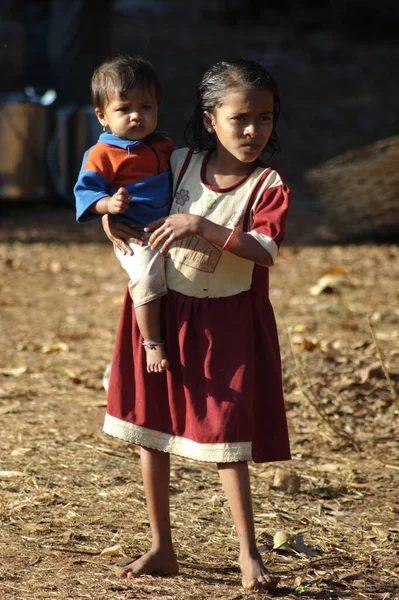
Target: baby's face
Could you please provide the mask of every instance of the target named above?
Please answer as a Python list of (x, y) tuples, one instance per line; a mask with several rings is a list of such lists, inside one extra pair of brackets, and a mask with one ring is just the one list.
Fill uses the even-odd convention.
[(158, 103), (153, 90), (132, 89), (127, 91), (123, 99), (118, 92), (111, 95), (108, 103), (103, 111), (96, 109), (97, 116), (102, 125), (107, 126), (115, 136), (132, 140), (139, 140), (143, 139), (153, 132), (156, 127), (157, 123)]

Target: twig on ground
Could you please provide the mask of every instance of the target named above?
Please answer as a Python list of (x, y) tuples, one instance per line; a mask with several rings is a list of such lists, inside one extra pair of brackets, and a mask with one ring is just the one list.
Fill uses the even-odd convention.
[(102, 554), (101, 553), (101, 551), (99, 551), (88, 549), (83, 548), (81, 549), (75, 549), (62, 547), (54, 546), (42, 546), (45, 548), (52, 549), (50, 550), (58, 551), (75, 554), (80, 554), (93, 555), (93, 556)]
[(367, 319), (375, 347), (376, 347), (377, 352), (381, 365), (383, 371), (388, 383), (393, 400), (395, 402), (399, 405), (399, 399), (397, 394), (393, 383), (388, 370), (385, 363), (382, 353), (377, 340), (373, 324), (372, 324), (370, 315), (367, 315)]
[(95, 446), (85, 443), (80, 443), (79, 445), (95, 450), (101, 453), (125, 459), (130, 457), (128, 454), (122, 453), (105, 447)]
[[(360, 446), (352, 436), (336, 427), (329, 417), (320, 406), (317, 398), (314, 393), (306, 372), (302, 364), (301, 366), (294, 348), (290, 329), (288, 326), (288, 335), (292, 356), (293, 356), (296, 368), (296, 379), (298, 387), (302, 395), (319, 416), (334, 433), (339, 437), (350, 443), (356, 451), (360, 451)], [(306, 386), (309, 390), (309, 394), (305, 389)]]

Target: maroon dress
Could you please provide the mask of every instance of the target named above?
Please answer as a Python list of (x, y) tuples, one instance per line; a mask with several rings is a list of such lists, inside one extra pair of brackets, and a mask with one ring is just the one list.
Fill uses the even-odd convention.
[[(273, 310), (268, 297), (268, 269), (233, 255), (194, 236), (176, 244), (167, 260), (167, 277), (169, 292), (163, 299), (162, 313), (163, 331), (170, 368), (162, 374), (149, 374), (146, 370), (146, 358), (131, 299), (127, 291), (121, 315), (112, 365), (104, 430), (111, 435), (139, 445), (202, 461), (227, 462), (250, 460), (257, 462), (289, 460), (290, 453), (282, 387), (279, 343)], [(229, 227), (247, 231), (275, 257), (284, 236), (285, 223), (289, 202), (289, 191), (277, 172), (257, 165), (251, 174), (227, 190), (217, 189), (205, 183), (205, 173), (208, 156), (203, 153), (194, 154), (182, 168), (188, 152), (184, 149), (175, 152), (172, 158), (172, 168), (178, 181), (171, 213), (186, 212), (201, 214), (214, 221)]]

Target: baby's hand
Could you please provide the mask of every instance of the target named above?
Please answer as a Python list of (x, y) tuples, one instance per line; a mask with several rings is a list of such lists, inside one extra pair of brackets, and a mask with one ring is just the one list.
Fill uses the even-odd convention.
[(131, 198), (126, 189), (122, 187), (113, 195), (109, 198), (108, 203), (108, 213), (116, 215), (117, 214), (121, 214), (125, 213), (128, 208)]

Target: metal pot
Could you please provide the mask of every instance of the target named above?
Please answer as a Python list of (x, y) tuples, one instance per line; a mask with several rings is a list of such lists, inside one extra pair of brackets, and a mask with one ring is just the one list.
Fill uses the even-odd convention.
[(52, 115), (52, 109), (48, 106), (42, 106), (41, 104), (27, 101), (14, 96), (7, 99), (0, 103), (0, 197), (7, 199), (39, 199), (47, 197), (51, 192), (51, 188), (47, 166), (47, 148), (51, 129)]

